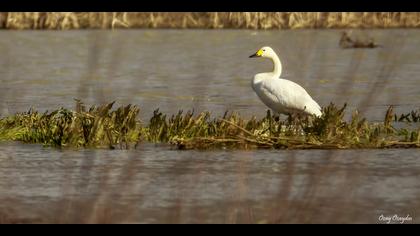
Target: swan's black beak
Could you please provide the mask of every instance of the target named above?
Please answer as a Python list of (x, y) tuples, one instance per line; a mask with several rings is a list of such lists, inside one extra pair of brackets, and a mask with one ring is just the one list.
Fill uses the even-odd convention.
[(250, 56), (249, 57), (249, 58), (260, 57), (263, 55), (263, 51), (265, 51), (261, 49), (259, 50), (254, 54)]
[(260, 57), (256, 54), (258, 53), (255, 53), (251, 55), (248, 57), (251, 58)]

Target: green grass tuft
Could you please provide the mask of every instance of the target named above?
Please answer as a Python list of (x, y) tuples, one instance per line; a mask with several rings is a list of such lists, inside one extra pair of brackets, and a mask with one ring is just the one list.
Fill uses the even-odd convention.
[(294, 118), (289, 116), (285, 121), (268, 111), (265, 117), (261, 119), (252, 118), (248, 120), (241, 118), (239, 114), (226, 112), (222, 117), (212, 118), (210, 112), (204, 112), (196, 114), (190, 111), (186, 112), (180, 111), (176, 114), (169, 117), (156, 109), (148, 125), (144, 125), (138, 119), (139, 107), (131, 105), (123, 106), (113, 109), (114, 102), (97, 107), (92, 105), (89, 109), (78, 100), (74, 111), (62, 108), (51, 112), (40, 113), (33, 110), (0, 119), (0, 141), (21, 141), (27, 143), (41, 143), (47, 146), (62, 147), (109, 148), (127, 149), (135, 146), (140, 142), (165, 143), (173, 145), (180, 149), (232, 148), (239, 149), (262, 148), (289, 149), (337, 149), (360, 148), (416, 148), (420, 147), (420, 129), (412, 130), (405, 128), (395, 129), (392, 122), (418, 122), (418, 112), (412, 112), (398, 116), (393, 113), (392, 106), (386, 111), (384, 121), (377, 123), (370, 123), (355, 110), (349, 121), (344, 120), (346, 105), (338, 107), (333, 104), (323, 108), (323, 115), (319, 117)]

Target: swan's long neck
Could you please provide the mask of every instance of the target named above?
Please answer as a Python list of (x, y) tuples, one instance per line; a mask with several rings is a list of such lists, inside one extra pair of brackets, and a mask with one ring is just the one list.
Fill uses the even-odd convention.
[(274, 54), (271, 59), (272, 59), (272, 60), (274, 64), (274, 66), (273, 73), (276, 78), (280, 77), (280, 76), (282, 72), (282, 67), (279, 57), (275, 54)]

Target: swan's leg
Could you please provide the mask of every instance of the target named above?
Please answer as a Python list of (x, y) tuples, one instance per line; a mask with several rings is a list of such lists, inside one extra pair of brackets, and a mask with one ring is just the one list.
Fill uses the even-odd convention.
[(294, 122), (294, 133), (297, 134), (298, 134), (301, 126), (301, 118), (300, 113), (296, 113), (295, 115)]
[(301, 135), (304, 135), (304, 124), (307, 123), (308, 123), (308, 118), (309, 116), (303, 113), (302, 113), (300, 114), (299, 115), (299, 128), (298, 133), (299, 131)]
[(292, 124), (294, 120), (293, 115), (293, 113), (289, 113), (287, 114), (288, 118), (287, 116), (287, 121), (289, 125), (293, 125)]
[(294, 133), (296, 133), (296, 128), (298, 123), (297, 120), (298, 118), (296, 113), (288, 113), (288, 119), (287, 117), (288, 124), (290, 128), (290, 130)]
[(292, 121), (293, 129), (293, 130), (295, 134), (303, 134), (305, 118), (308, 117), (303, 113), (295, 113)]
[(280, 120), (280, 116), (281, 114), (277, 112), (275, 113), (273, 114), (275, 114), (274, 117), (273, 117), (276, 122), (279, 122)]

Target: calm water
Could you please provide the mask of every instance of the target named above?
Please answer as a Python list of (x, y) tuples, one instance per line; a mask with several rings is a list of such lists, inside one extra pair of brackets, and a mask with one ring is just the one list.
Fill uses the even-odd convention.
[[(266, 150), (244, 151), (178, 151), (166, 146), (144, 144), (135, 150), (60, 150), (16, 143), (0, 143), (0, 222), (64, 222), (175, 223), (304, 223), (357, 223), (361, 222), (380, 223), (379, 216), (411, 216), (409, 223), (420, 223), (420, 150), (409, 149), (328, 151), (324, 150), (309, 151), (305, 150), (293, 151)], [(301, 83), (321, 105), (348, 103), (350, 110), (358, 108), (371, 120), (382, 120), (387, 106), (393, 104), (400, 113), (419, 108), (420, 92), (420, 50), (420, 30), (394, 30), (358, 31), (361, 35), (374, 37), (384, 48), (369, 50), (343, 50), (338, 47), (340, 31), (327, 30), (265, 31), (226, 30), (222, 31), (198, 30), (132, 30), (127, 31), (0, 31), (0, 114), (4, 115), (25, 111), (32, 107), (41, 110), (51, 110), (60, 107), (74, 108), (73, 98), (78, 98), (90, 105), (116, 100), (118, 105), (132, 103), (141, 106), (141, 118), (147, 121), (155, 108), (167, 113), (174, 113), (181, 109), (210, 110), (216, 116), (227, 110), (237, 111), (244, 116), (264, 116), (266, 109), (250, 88), (250, 80), (255, 73), (271, 69), (269, 61), (247, 58), (263, 45), (270, 45), (278, 52), (283, 64), (283, 77)]]

